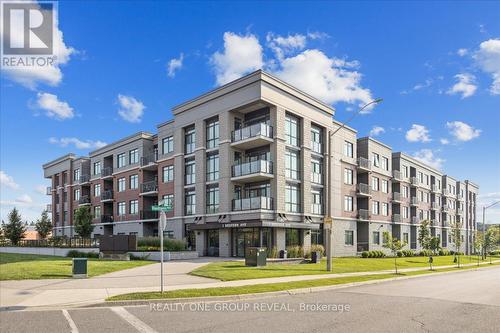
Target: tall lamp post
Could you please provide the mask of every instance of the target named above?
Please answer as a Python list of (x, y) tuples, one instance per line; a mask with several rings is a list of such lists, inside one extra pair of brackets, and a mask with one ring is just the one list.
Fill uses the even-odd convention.
[[(483, 236), (483, 244), (485, 244), (485, 236), (486, 238), (485, 229), (485, 220), (486, 210), (500, 203), (500, 201), (496, 201), (487, 206), (483, 206), (482, 226)], [(486, 258), (486, 255), (485, 250), (483, 245), (483, 258)]]
[(381, 98), (377, 98), (364, 105), (355, 112), (347, 121), (343, 123), (334, 131), (329, 133), (328, 148), (328, 181), (327, 179), (328, 214), (324, 221), (327, 231), (327, 271), (332, 271), (332, 262), (331, 264), (332, 256), (332, 234), (333, 236), (331, 197), (331, 190), (332, 150), (332, 139), (335, 134), (341, 129), (345, 128), (346, 124), (353, 120), (356, 116), (369, 106), (373, 104), (378, 104), (384, 100)]

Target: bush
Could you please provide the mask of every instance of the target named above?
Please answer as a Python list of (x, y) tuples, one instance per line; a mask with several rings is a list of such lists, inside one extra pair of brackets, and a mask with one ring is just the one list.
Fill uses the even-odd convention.
[[(160, 237), (142, 237), (137, 239), (137, 246), (139, 251), (160, 251)], [(163, 240), (164, 251), (184, 251), (187, 249), (187, 245), (184, 240), (168, 239)]]
[(129, 256), (130, 260), (148, 260), (149, 256), (150, 256), (149, 254), (143, 255), (141, 255), (137, 256), (131, 253), (129, 253)]
[(361, 254), (362, 258), (367, 258), (369, 254), (369, 252), (367, 251), (363, 251)]
[(300, 246), (290, 246), (286, 248), (287, 252), (287, 257), (290, 258), (303, 258), (304, 256), (304, 251), (302, 247)]
[(401, 251), (397, 251), (397, 257), (402, 257), (403, 256), (403, 252)]
[(325, 254), (325, 249), (323, 245), (318, 244), (315, 244), (311, 245), (311, 252), (319, 251), (323, 257)]
[(379, 250), (375, 250), (371, 251), (363, 251), (361, 254), (362, 258), (382, 258), (386, 256), (384, 252)]
[(489, 255), (500, 255), (500, 250), (493, 250), (495, 251), (491, 251), (490, 250)]
[(440, 249), (442, 250), (439, 250), (439, 256), (446, 256), (450, 255), (450, 251), (444, 249)]
[(89, 252), (89, 253), (76, 250), (71, 250), (67, 253), (66, 257), (73, 258), (95, 258), (95, 259), (99, 258), (99, 254), (97, 253)]
[(415, 252), (412, 250), (403, 250), (401, 251), (404, 257), (411, 257), (415, 256)]
[(267, 248), (267, 258), (278, 258), (278, 251), (276, 247), (271, 247), (273, 248)]
[(423, 250), (419, 252), (419, 256), (432, 256), (433, 254), (434, 253), (430, 250)]

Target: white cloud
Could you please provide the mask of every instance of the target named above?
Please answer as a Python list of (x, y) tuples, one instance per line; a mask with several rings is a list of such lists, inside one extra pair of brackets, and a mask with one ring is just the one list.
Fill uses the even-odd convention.
[(133, 123), (137, 123), (141, 122), (145, 107), (144, 104), (133, 97), (119, 94), (118, 97), (118, 102), (120, 106), (118, 113), (125, 121)]
[(275, 53), (278, 59), (283, 59), (284, 56), (296, 50), (301, 50), (305, 48), (307, 40), (307, 36), (301, 34), (289, 35), (285, 37), (279, 35), (275, 35), (269, 32), (266, 37), (267, 44)]
[(433, 79), (426, 79), (424, 83), (420, 83), (415, 85), (413, 88), (413, 90), (417, 91), (428, 87), (432, 85), (433, 81)]
[(461, 99), (473, 96), (477, 89), (477, 85), (475, 83), (475, 77), (471, 74), (463, 73), (455, 75), (455, 77), (458, 82), (453, 85), (447, 92), (447, 93), (451, 95), (456, 94), (462, 94)]
[(478, 51), (474, 54), (474, 58), (478, 66), (485, 72), (492, 76), (493, 81), (490, 87), (490, 93), (493, 95), (500, 95), (500, 39), (491, 39), (481, 43)]
[(58, 145), (62, 147), (66, 147), (70, 145), (74, 145), (77, 149), (97, 149), (102, 147), (106, 145), (106, 143), (98, 140), (98, 141), (87, 140), (83, 141), (77, 138), (73, 137), (68, 137), (58, 138), (52, 137), (50, 138), (49, 139), (49, 143)]
[(224, 52), (215, 52), (209, 60), (214, 67), (216, 75), (216, 80), (218, 85), (222, 85), (238, 78), (248, 73), (259, 69), (263, 67), (263, 52), (262, 47), (255, 35), (249, 34), (243, 36), (235, 34), (231, 32), (224, 32)]
[(24, 194), (19, 197), (15, 199), (16, 202), (24, 204), (29, 204), (33, 203), (33, 202), (32, 198), (28, 195), (26, 194)]
[(169, 61), (167, 65), (167, 75), (172, 78), (175, 77), (176, 71), (181, 70), (183, 66), (183, 62), (184, 56), (182, 52), (179, 57), (180, 58), (174, 58)]
[(20, 186), (16, 183), (12, 177), (8, 175), (3, 171), (0, 170), (0, 185), (16, 190), (20, 188)]
[(461, 58), (462, 57), (468, 54), (469, 50), (468, 52), (468, 49), (464, 48), (461, 48), (457, 50), (457, 56), (458, 54)]
[(46, 194), (46, 186), (44, 185), (37, 185), (34, 190), (35, 192), (39, 194), (44, 195)]
[(473, 127), (463, 122), (459, 121), (454, 121), (452, 122), (448, 122), (447, 121), (446, 126), (449, 130), (451, 135), (455, 137), (458, 141), (469, 141), (480, 136), (481, 130), (473, 128)]
[(425, 126), (417, 124), (413, 124), (411, 128), (406, 133), (406, 137), (407, 141), (412, 142), (427, 142), (431, 141), (429, 133), (429, 131)]
[(421, 149), (414, 154), (413, 157), (421, 162), (430, 166), (437, 169), (441, 169), (442, 166), (445, 161), (445, 160), (436, 156), (435, 156), (433, 151), (429, 149)]
[[(13, 81), (14, 81), (30, 89), (35, 89), (39, 83), (44, 83), (53, 86), (57, 86), (62, 80), (63, 75), (61, 70), (61, 66), (67, 64), (70, 59), (70, 56), (77, 51), (71, 47), (69, 47), (64, 43), (63, 34), (59, 27), (57, 18), (59, 14), (56, 12), (54, 16), (54, 25), (56, 28), (54, 32), (53, 41), (55, 60), (52, 66), (39, 66), (35, 64), (34, 66), (22, 66), (10, 67), (2, 66), (2, 72)], [(12, 38), (18, 38), (25, 32), (18, 30), (14, 30), (10, 33)]]
[(38, 107), (46, 111), (46, 115), (51, 118), (54, 118), (60, 120), (70, 119), (74, 117), (74, 111), (72, 107), (66, 102), (59, 100), (57, 96), (49, 93), (37, 93), (37, 103)]
[(445, 138), (441, 138), (440, 141), (441, 144), (445, 145), (449, 144), (449, 140)]
[(370, 136), (377, 136), (385, 132), (385, 129), (383, 127), (377, 126), (375, 126), (370, 130), (369, 135)]

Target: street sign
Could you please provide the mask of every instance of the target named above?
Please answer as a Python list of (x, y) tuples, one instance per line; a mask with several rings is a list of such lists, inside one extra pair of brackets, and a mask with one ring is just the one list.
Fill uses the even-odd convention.
[(172, 211), (172, 206), (164, 206), (158, 205), (154, 205), (151, 207), (152, 211), (161, 211), (168, 212)]

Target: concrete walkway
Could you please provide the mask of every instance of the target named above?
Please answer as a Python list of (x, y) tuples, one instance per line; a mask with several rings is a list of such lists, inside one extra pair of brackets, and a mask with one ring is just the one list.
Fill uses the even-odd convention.
[[(144, 266), (107, 274), (87, 279), (67, 279), (0, 281), (0, 306), (18, 309), (22, 309), (34, 307), (72, 307), (93, 304), (102, 302), (108, 297), (126, 293), (152, 291), (159, 291), (160, 263)], [(164, 290), (173, 290), (197, 288), (229, 287), (272, 283), (311, 280), (330, 278), (369, 275), (375, 275), (393, 273), (394, 270), (332, 274), (308, 275), (229, 281), (224, 281), (194, 276), (186, 274), (196, 268), (217, 260), (232, 260), (229, 258), (201, 258), (196, 260), (182, 261), (173, 261), (165, 263), (165, 279)], [(428, 270), (428, 267), (399, 269), (398, 272), (407, 272)], [(455, 267), (456, 266), (436, 266), (435, 269)], [(463, 266), (475, 266), (478, 264), (468, 264)], [(484, 263), (480, 266), (488, 265)]]

